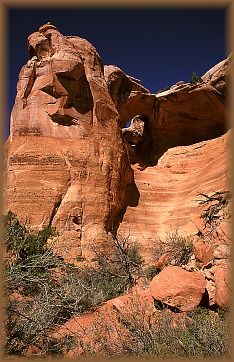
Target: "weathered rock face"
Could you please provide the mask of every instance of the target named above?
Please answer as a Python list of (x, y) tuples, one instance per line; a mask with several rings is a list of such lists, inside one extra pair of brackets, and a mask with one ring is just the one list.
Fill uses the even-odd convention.
[(227, 309), (230, 305), (231, 291), (231, 272), (230, 267), (228, 267), (218, 266), (215, 270), (214, 276), (216, 288), (215, 291), (215, 297), (217, 305), (223, 309)]
[(213, 67), (202, 76), (202, 80), (208, 83), (217, 90), (224, 100), (228, 101), (229, 98), (230, 100), (230, 94), (231, 90), (230, 83), (231, 70), (232, 52), (227, 58), (219, 63)]
[[(60, 234), (60, 240), (64, 245), (71, 260), (81, 253), (80, 246), (84, 247), (96, 240), (103, 239), (107, 232), (117, 226), (119, 216), (123, 212), (126, 188), (133, 183), (133, 172), (130, 166), (125, 144), (121, 137), (119, 126), (119, 116), (109, 94), (104, 77), (102, 62), (94, 47), (85, 40), (77, 37), (63, 37), (52, 24), (46, 24), (28, 38), (28, 47), (31, 58), (20, 72), (16, 99), (11, 118), (11, 133), (6, 145), (6, 177), (5, 210), (11, 209), (22, 220), (27, 219), (32, 227), (41, 228), (48, 224), (54, 225)], [(67, 254), (65, 249), (61, 255)]]
[[(200, 216), (203, 210), (196, 201), (200, 192), (209, 193), (229, 188), (230, 168), (230, 132), (228, 132), (227, 93), (230, 74), (231, 55), (226, 60), (210, 70), (209, 77), (205, 74), (203, 82), (194, 85), (179, 82), (168, 90), (154, 95), (136, 88), (135, 82), (130, 89), (130, 93), (126, 92), (125, 84), (121, 87), (121, 83), (113, 76), (110, 68), (105, 66), (105, 74), (110, 93), (120, 115), (123, 135), (129, 144), (128, 148), (134, 174), (135, 183), (140, 195), (136, 205), (128, 207), (118, 232), (123, 235), (129, 235), (131, 239), (143, 245), (142, 251), (150, 258), (152, 247), (156, 241), (157, 237), (165, 238), (165, 233), (178, 227), (182, 234), (196, 234), (201, 225)], [(136, 124), (136, 113), (144, 116), (144, 126)], [(130, 127), (126, 128), (125, 123), (133, 118)], [(147, 130), (142, 138), (143, 128)], [(115, 91), (114, 83), (119, 92)]]
[[(55, 226), (59, 234), (54, 248), (66, 261), (83, 266), (91, 266), (93, 247), (100, 252), (111, 254), (110, 242), (113, 235), (139, 245), (139, 250), (144, 261), (141, 277), (129, 293), (104, 303), (82, 315), (74, 316), (56, 331), (51, 332), (55, 338), (77, 336), (77, 346), (67, 353), (66, 357), (76, 357), (84, 353), (83, 343), (94, 346), (97, 352), (104, 348), (102, 337), (118, 352), (125, 337), (130, 338), (129, 330), (123, 322), (134, 321), (146, 328), (157, 325), (157, 316), (161, 313), (160, 306), (155, 300), (170, 307), (166, 312), (187, 312), (200, 304), (210, 307), (227, 309), (230, 303), (230, 275), (231, 239), (230, 232), (231, 210), (230, 180), (231, 134), (227, 122), (227, 110), (231, 61), (231, 56), (208, 71), (202, 78), (202, 82), (192, 85), (179, 82), (167, 91), (152, 94), (136, 79), (125, 74), (115, 66), (104, 66), (95, 48), (86, 39), (70, 36), (65, 37), (49, 22), (28, 37), (30, 59), (20, 72), (15, 103), (11, 117), (11, 131), (5, 146), (5, 212), (12, 210), (22, 222), (28, 222), (33, 229), (40, 229), (48, 225)], [(156, 260), (154, 253), (155, 243), (167, 240), (164, 235), (178, 229), (178, 235), (190, 236), (193, 241), (193, 250), (186, 245), (185, 255), (180, 261), (174, 254), (173, 246), (169, 243)], [(206, 196), (215, 193), (218, 198), (213, 198), (211, 205), (206, 204), (206, 217), (200, 217), (204, 211), (204, 204), (198, 203), (201, 194)], [(148, 288), (147, 266), (154, 267), (159, 274), (152, 279)], [(33, 345), (26, 350), (27, 355), (40, 355), (41, 351)], [(23, 297), (13, 293), (11, 299)]]
[[(72, 262), (91, 245), (100, 240), (104, 241), (109, 230), (130, 236), (130, 240), (138, 242), (146, 259), (152, 256), (151, 249), (156, 236), (162, 236), (171, 228), (178, 227), (182, 233), (195, 234), (200, 226), (199, 216), (202, 209), (195, 201), (198, 192), (209, 192), (225, 189), (230, 171), (229, 162), (230, 134), (227, 130), (227, 85), (230, 74), (231, 56), (204, 75), (203, 82), (193, 85), (179, 82), (168, 91), (152, 94), (134, 78), (126, 75), (116, 66), (104, 66), (100, 57), (93, 46), (86, 39), (70, 36), (65, 37), (49, 22), (28, 38), (28, 49), (31, 58), (20, 72), (16, 98), (11, 118), (11, 133), (6, 145), (5, 210), (11, 209), (23, 221), (27, 220), (33, 228), (41, 228), (48, 224), (55, 226), (60, 235), (58, 245), (60, 254)], [(131, 120), (130, 126), (126, 128), (126, 123)]]
[(123, 235), (130, 235), (130, 239), (135, 240), (142, 245), (142, 252), (150, 259), (152, 255), (152, 249), (158, 237), (165, 239), (166, 233), (178, 228), (180, 234), (185, 235), (195, 235), (199, 230), (203, 230), (201, 215), (204, 210), (203, 206), (196, 202), (200, 198), (197, 193), (206, 193), (210, 194), (216, 191), (229, 189), (228, 180), (231, 171), (230, 164), (230, 134), (228, 133), (218, 138), (202, 142), (188, 146), (181, 146), (170, 149), (160, 158), (157, 165), (143, 169), (137, 164), (133, 165), (135, 182), (140, 194), (140, 196), (137, 207), (128, 207), (125, 214), (119, 229), (119, 233)]

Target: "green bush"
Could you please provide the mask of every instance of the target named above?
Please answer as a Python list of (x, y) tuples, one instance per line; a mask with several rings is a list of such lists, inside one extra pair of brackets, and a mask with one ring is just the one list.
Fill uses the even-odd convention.
[[(34, 347), (33, 356), (61, 356), (67, 351), (74, 347), (76, 343), (88, 343), (82, 340), (82, 336), (69, 335), (59, 339), (51, 338), (51, 332), (75, 315), (85, 312), (105, 301), (123, 293), (142, 276), (142, 260), (136, 245), (131, 245), (127, 239), (113, 238), (109, 253), (99, 252), (96, 256), (96, 266), (83, 267), (67, 264), (53, 252), (53, 247), (47, 247), (47, 239), (56, 234), (54, 230), (48, 227), (35, 234), (20, 224), (17, 218), (13, 213), (9, 212), (4, 218), (4, 237), (6, 245), (7, 255), (4, 260), (6, 313), (5, 324), (5, 355), (25, 356), (29, 347)], [(83, 349), (90, 355), (126, 356), (159, 357), (167, 358), (172, 357), (230, 357), (230, 323), (227, 311), (219, 311), (213, 312), (201, 307), (186, 314), (187, 318), (176, 319), (176, 326), (173, 327), (173, 314), (170, 310), (164, 309), (160, 310), (157, 315), (149, 316), (146, 312), (147, 308), (133, 298), (132, 303), (132, 315), (127, 310), (120, 312), (116, 309), (118, 324), (114, 328), (114, 334), (118, 341), (108, 340), (108, 335), (113, 336), (112, 331), (104, 319), (96, 324), (96, 337), (98, 342), (103, 341), (99, 350), (92, 350), (92, 345), (99, 345), (94, 341)], [(180, 236), (176, 233), (168, 234), (170, 247), (174, 252), (173, 257), (179, 264), (188, 260), (191, 251), (188, 246), (188, 240)], [(154, 267), (148, 268), (149, 279), (156, 271)], [(103, 326), (106, 334), (100, 335)], [(127, 334), (122, 333), (123, 327), (127, 330)]]
[(29, 257), (34, 255), (43, 254), (45, 250), (45, 245), (49, 237), (54, 235), (55, 229), (48, 226), (44, 229), (40, 231), (35, 235), (31, 232), (26, 227), (22, 226), (16, 216), (13, 212), (9, 211), (3, 218), (4, 235), (4, 239), (6, 247), (6, 251), (11, 251), (16, 257), (20, 261), (25, 261)]
[(155, 276), (158, 274), (160, 270), (154, 265), (150, 265), (149, 267), (148, 265), (148, 269), (147, 267), (145, 271), (145, 276), (148, 281), (151, 281), (154, 277)]
[(202, 78), (197, 75), (196, 70), (195, 72), (194, 70), (193, 75), (190, 80), (190, 84), (193, 85), (197, 84), (202, 82)]
[(95, 250), (96, 256), (96, 260), (103, 273), (105, 277), (109, 277), (116, 278), (121, 280), (125, 290), (129, 287), (135, 284), (137, 280), (142, 274), (142, 257), (140, 256), (139, 249), (137, 245), (131, 245), (128, 239), (129, 237), (125, 238), (114, 236), (113, 235), (108, 244), (109, 248), (109, 252), (106, 250)]
[(47, 227), (36, 234), (20, 224), (15, 214), (10, 211), (3, 217), (4, 238), (7, 255), (4, 261), (6, 313), (5, 328), (5, 353), (12, 355), (23, 355), (29, 346), (39, 347), (40, 355), (60, 355), (65, 347), (65, 341), (57, 341), (49, 337), (51, 330), (64, 323), (77, 313), (83, 313), (101, 303), (124, 293), (129, 286), (135, 283), (137, 273), (141, 265), (141, 260), (136, 247), (131, 247), (127, 241), (114, 240), (114, 250), (113, 255), (97, 254), (97, 267), (78, 267), (74, 265), (65, 263), (62, 258), (54, 254), (53, 246), (48, 247), (47, 239), (57, 234), (53, 228)]
[(5, 352), (8, 354), (22, 354), (25, 349), (31, 344), (43, 340), (43, 348), (46, 349), (45, 336), (49, 328), (53, 325), (59, 308), (57, 305), (56, 293), (59, 289), (55, 279), (53, 277), (53, 270), (61, 266), (63, 262), (59, 257), (53, 254), (53, 250), (46, 246), (48, 238), (54, 235), (54, 229), (49, 226), (35, 234), (33, 233), (19, 222), (15, 214), (10, 211), (3, 218), (3, 233), (6, 251), (7, 255), (4, 261), (4, 276), (6, 309), (5, 332)]
[(177, 229), (167, 234), (165, 240), (159, 239), (155, 244), (153, 251), (154, 256), (157, 261), (162, 255), (166, 253), (167, 257), (165, 262), (165, 266), (169, 265), (173, 265), (177, 266), (186, 265), (189, 261), (193, 253), (193, 241), (191, 237), (185, 237), (179, 234)]
[[(107, 338), (113, 334), (112, 325), (101, 317), (94, 325), (94, 333), (97, 339), (92, 342), (95, 349), (87, 349), (87, 355), (98, 356), (107, 356), (111, 357), (118, 356), (124, 357), (131, 356), (147, 358), (230, 358), (231, 354), (229, 312), (223, 312), (223, 314), (199, 307), (193, 311), (181, 314), (180, 317), (167, 309), (162, 310), (155, 315), (150, 316), (145, 312), (145, 308), (135, 299), (132, 299), (131, 304), (126, 309), (121, 311), (114, 309), (119, 324), (116, 324), (114, 331), (116, 338)], [(100, 335), (102, 330), (105, 330), (105, 336)]]

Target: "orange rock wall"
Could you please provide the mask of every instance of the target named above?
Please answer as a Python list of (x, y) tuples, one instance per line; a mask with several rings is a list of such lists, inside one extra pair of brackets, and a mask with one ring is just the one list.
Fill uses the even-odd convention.
[[(86, 255), (90, 247), (97, 242), (105, 242), (108, 232), (118, 232), (141, 245), (144, 256), (150, 258), (152, 246), (158, 236), (163, 237), (165, 233), (177, 227), (181, 233), (196, 233), (201, 209), (195, 201), (199, 192), (208, 193), (226, 189), (230, 170), (230, 135), (227, 131), (227, 94), (231, 57), (214, 67), (204, 77), (203, 82), (195, 85), (179, 82), (168, 91), (152, 94), (140, 84), (139, 80), (126, 75), (116, 66), (104, 66), (100, 57), (93, 46), (85, 39), (70, 36), (65, 37), (49, 22), (28, 37), (30, 59), (20, 72), (15, 103), (12, 111), (10, 136), (5, 145), (5, 212), (11, 210), (16, 213), (21, 221), (30, 223), (31, 227), (39, 230), (49, 224), (56, 227), (59, 233), (58, 246), (61, 255), (74, 263), (81, 254)], [(142, 115), (142, 119), (133, 121), (130, 127), (126, 128), (126, 122), (137, 115)]]
[(119, 229), (119, 233), (125, 236), (130, 235), (130, 240), (136, 240), (142, 247), (142, 252), (147, 254), (147, 259), (152, 255), (151, 250), (158, 237), (165, 239), (166, 233), (174, 231), (178, 228), (179, 234), (186, 235), (195, 235), (202, 226), (202, 220), (198, 217), (202, 214), (204, 207), (195, 201), (200, 199), (197, 193), (202, 193), (211, 194), (217, 191), (229, 189), (230, 185), (231, 175), (230, 161), (231, 155), (230, 151), (231, 145), (230, 132), (216, 139), (205, 141), (188, 146), (181, 146), (169, 149), (159, 160), (156, 166), (148, 167), (142, 170), (134, 166), (134, 177), (136, 185), (140, 195), (137, 207), (128, 207)]

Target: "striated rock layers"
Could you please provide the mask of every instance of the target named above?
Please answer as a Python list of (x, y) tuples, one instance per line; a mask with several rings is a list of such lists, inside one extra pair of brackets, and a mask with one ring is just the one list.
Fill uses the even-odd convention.
[[(139, 80), (126, 75), (116, 66), (104, 66), (100, 57), (93, 46), (86, 40), (78, 37), (64, 36), (49, 22), (28, 37), (30, 59), (20, 72), (15, 103), (11, 117), (11, 132), (5, 146), (5, 211), (10, 209), (17, 214), (21, 221), (29, 222), (32, 228), (41, 228), (49, 224), (56, 227), (59, 234), (58, 243), (60, 254), (73, 262), (81, 255), (88, 258), (88, 250), (96, 243), (105, 242), (108, 232), (128, 235), (142, 246), (144, 256), (150, 256), (150, 249), (156, 235), (161, 236), (169, 229), (177, 226), (189, 234), (198, 232), (196, 226), (201, 209), (194, 201), (198, 192), (214, 192), (227, 188), (227, 179), (230, 172), (229, 161), (230, 137), (227, 125), (228, 81), (230, 74), (231, 55), (204, 75), (202, 82), (194, 85), (180, 82), (163, 92), (152, 94), (140, 84)], [(128, 120), (132, 125), (126, 127)]]
[(21, 220), (27, 220), (33, 228), (41, 228), (49, 224), (55, 226), (60, 236), (60, 248), (64, 255), (70, 251), (74, 258), (81, 254), (81, 242), (83, 248), (95, 240), (103, 239), (105, 234), (117, 225), (119, 217), (123, 211), (126, 190), (134, 181), (125, 144), (121, 137), (119, 125), (119, 115), (111, 98), (105, 81), (102, 61), (93, 46), (84, 39), (76, 37), (65, 37), (51, 24), (47, 24), (28, 37), (28, 48), (31, 58), (20, 72), (15, 103), (12, 113), (10, 137), (7, 142), (5, 208), (14, 211)]

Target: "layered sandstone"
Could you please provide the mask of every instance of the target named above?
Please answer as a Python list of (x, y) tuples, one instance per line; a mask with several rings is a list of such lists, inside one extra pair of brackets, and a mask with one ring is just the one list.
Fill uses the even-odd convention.
[(200, 198), (199, 193), (204, 193), (211, 194), (215, 191), (225, 190), (229, 188), (228, 181), (231, 172), (230, 163), (230, 132), (216, 139), (205, 141), (188, 146), (181, 146), (169, 149), (159, 160), (157, 165), (140, 170), (137, 164), (133, 166), (134, 172), (135, 183), (140, 195), (136, 207), (129, 206), (127, 209), (119, 229), (119, 233), (125, 236), (129, 234), (132, 239), (143, 245), (142, 251), (150, 257), (152, 249), (158, 238), (165, 239), (166, 233), (178, 229), (180, 234), (185, 235), (196, 235), (198, 231), (203, 229), (201, 215), (203, 213), (204, 207), (197, 202)]
[[(5, 176), (5, 211), (10, 209), (17, 214), (21, 221), (27, 221), (32, 228), (42, 228), (49, 224), (56, 227), (59, 234), (57, 247), (61, 255), (74, 263), (79, 255), (87, 256), (87, 251), (97, 242), (105, 242), (107, 234), (119, 232), (123, 236), (129, 235), (130, 240), (140, 244), (142, 253), (146, 260), (150, 261), (152, 245), (168, 231), (177, 227), (184, 234), (196, 234), (201, 225), (200, 215), (203, 209), (196, 201), (198, 193), (207, 193), (228, 189), (230, 136), (227, 125), (228, 82), (230, 75), (231, 56), (213, 68), (203, 76), (203, 82), (193, 85), (179, 81), (167, 91), (152, 95), (137, 79), (126, 75), (117, 66), (104, 66), (96, 50), (87, 40), (72, 36), (64, 36), (49, 22), (28, 37), (30, 59), (20, 72), (15, 103), (12, 111), (10, 136), (5, 146)], [(130, 127), (125, 125), (131, 120)]]
[[(157, 302), (181, 312), (190, 310), (200, 304), (227, 309), (230, 303), (230, 262), (231, 250), (230, 221), (231, 207), (229, 202), (215, 214), (214, 223), (207, 224), (201, 216), (209, 205), (200, 203), (201, 194), (206, 196), (219, 192), (229, 199), (231, 172), (230, 164), (231, 134), (228, 125), (229, 82), (231, 71), (231, 56), (210, 69), (198, 84), (179, 82), (166, 91), (152, 94), (136, 79), (125, 74), (116, 66), (104, 66), (95, 48), (86, 40), (79, 37), (64, 36), (49, 22), (28, 37), (28, 47), (30, 59), (20, 72), (15, 103), (12, 113), (10, 135), (5, 145), (5, 212), (12, 210), (23, 223), (28, 223), (32, 229), (41, 229), (47, 225), (55, 226), (58, 233), (55, 246), (65, 261), (84, 266), (92, 262), (92, 251), (97, 244), (110, 254), (111, 237), (127, 237), (130, 243), (139, 245), (139, 250), (144, 260), (143, 267), (156, 266), (158, 273), (147, 288), (144, 277), (125, 295), (108, 301), (85, 314), (74, 316), (53, 334), (57, 339), (73, 333), (79, 344), (66, 355), (72, 357), (83, 354), (82, 342), (95, 343), (98, 351), (102, 344), (100, 337), (106, 334), (105, 322), (113, 330), (125, 313), (130, 321), (139, 318), (139, 308), (148, 320), (160, 313), (160, 308), (156, 310)], [(166, 234), (178, 229), (178, 235), (193, 236), (193, 250), (188, 262), (177, 266), (173, 265), (173, 254), (168, 247), (156, 261), (154, 253), (155, 244), (165, 240)], [(118, 335), (112, 334), (107, 338), (116, 343)], [(128, 329), (122, 326), (120, 332), (126, 334)], [(98, 324), (99, 337), (94, 334)]]
[(76, 37), (65, 37), (51, 24), (47, 24), (29, 36), (28, 47), (31, 58), (20, 72), (15, 103), (12, 111), (10, 136), (6, 144), (6, 175), (5, 210), (10, 209), (17, 214), (21, 221), (29, 221), (31, 228), (42, 228), (49, 224), (55, 226), (60, 235), (60, 251), (64, 257), (69, 254), (72, 260), (79, 256), (86, 246), (105, 237), (106, 233), (118, 225), (118, 220), (123, 211), (126, 189), (133, 181), (133, 172), (130, 166), (125, 144), (121, 137), (119, 126), (119, 115), (110, 97), (104, 75), (102, 60), (92, 45), (84, 39)]

